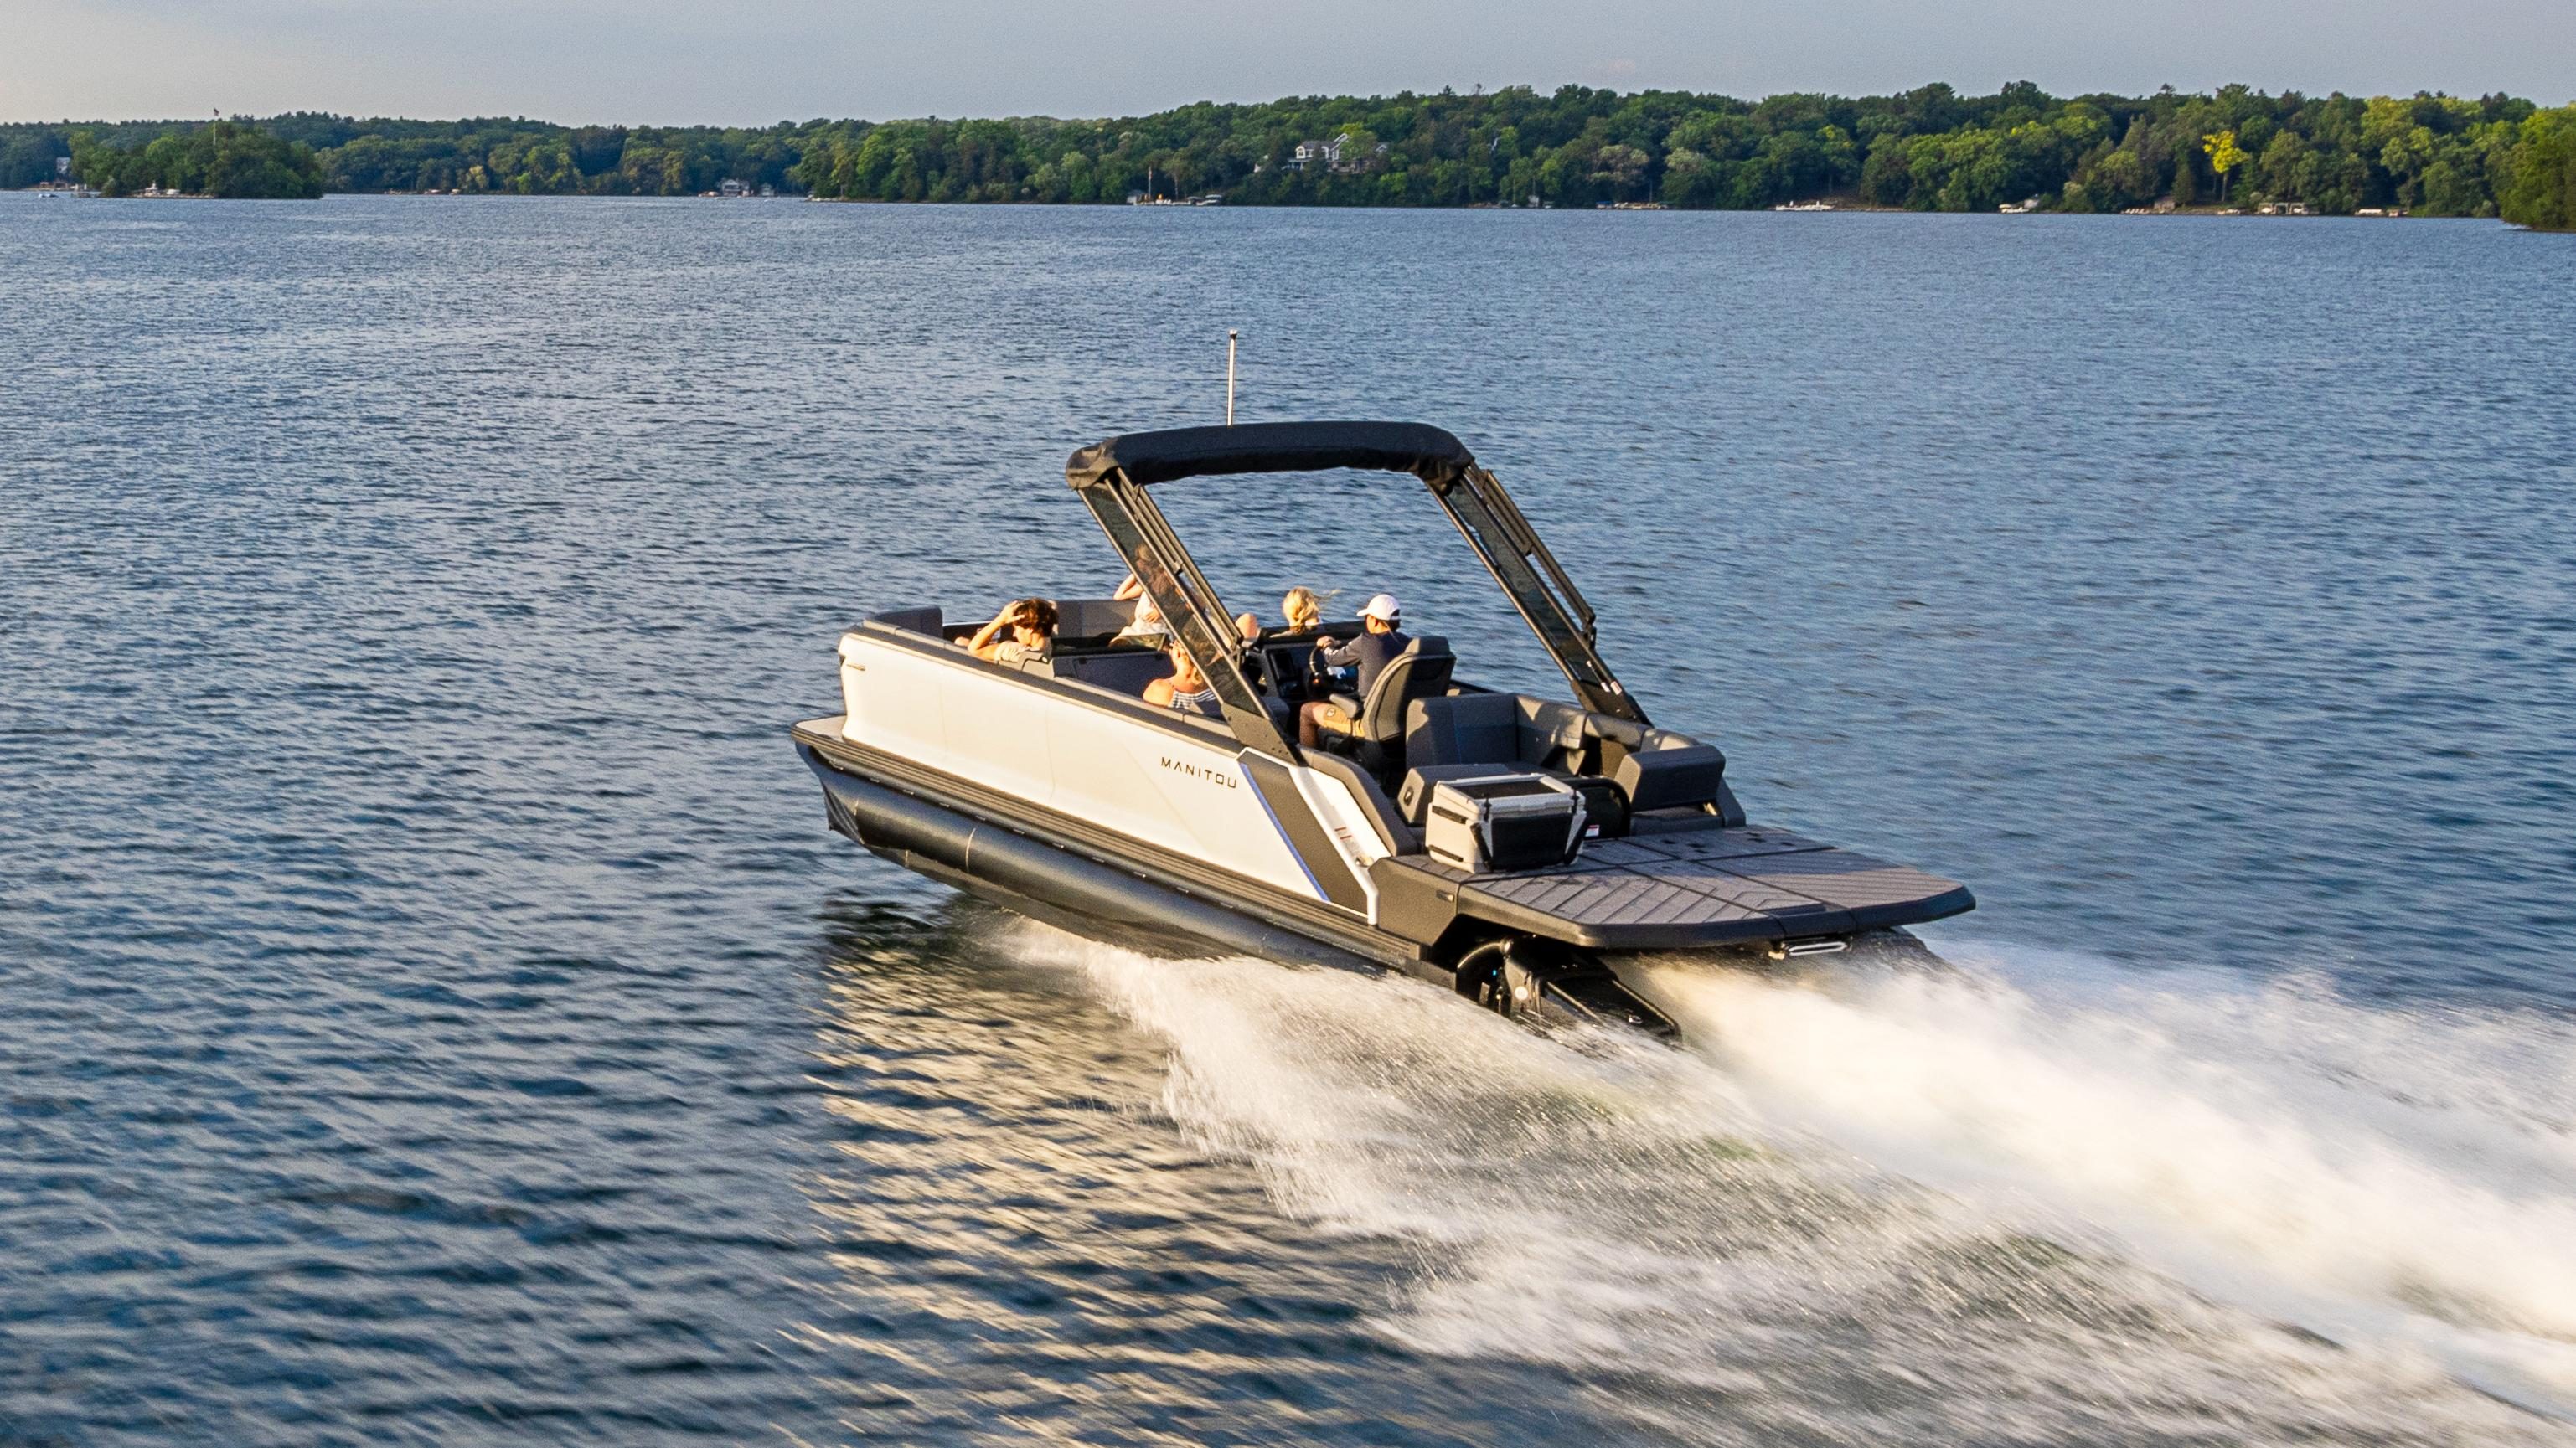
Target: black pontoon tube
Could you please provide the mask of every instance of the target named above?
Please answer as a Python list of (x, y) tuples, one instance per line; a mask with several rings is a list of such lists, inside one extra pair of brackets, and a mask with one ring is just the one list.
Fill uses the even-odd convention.
[(1033, 900), (1176, 945), (1201, 942), (1230, 952), (1374, 973), (1385, 966), (1295, 933), (1269, 928), (1250, 918), (1145, 879), (861, 779), (834, 767), (810, 746), (798, 744), (799, 754), (823, 783), (831, 828), (896, 863), (955, 882), (988, 884), (1012, 896)]

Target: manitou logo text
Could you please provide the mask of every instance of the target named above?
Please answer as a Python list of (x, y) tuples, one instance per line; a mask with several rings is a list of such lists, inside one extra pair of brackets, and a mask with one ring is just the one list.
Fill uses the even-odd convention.
[(1219, 769), (1178, 761), (1167, 756), (1160, 759), (1162, 767), (1193, 778), (1199, 779), (1231, 789), (1240, 787), (1236, 777)]

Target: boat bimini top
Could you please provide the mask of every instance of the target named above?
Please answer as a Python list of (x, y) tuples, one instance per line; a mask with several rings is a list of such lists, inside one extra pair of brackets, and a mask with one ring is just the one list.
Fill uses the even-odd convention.
[[(1401, 969), (1513, 1012), (1550, 1006), (1669, 1029), (1635, 951), (1828, 953), (1857, 936), (1954, 915), (1974, 904), (1959, 884), (1745, 819), (1717, 748), (1654, 724), (1597, 653), (1595, 613), (1499, 482), (1452, 433), (1417, 423), (1345, 421), (1193, 428), (1119, 435), (1072, 453), (1066, 475), (1218, 700), (1218, 719), (1148, 705), (1139, 694), (1172, 669), (1162, 652), (1123, 636), (1141, 605), (1104, 599), (1063, 599), (1052, 653), (1013, 664), (977, 658), (935, 605), (880, 611), (843, 636), (839, 648), (844, 714), (796, 725), (797, 747), (823, 783), (831, 826), (883, 857), (1023, 912), (1124, 941)], [(1155, 502), (1153, 489), (1195, 478), (1336, 469), (1411, 475), (1426, 486), (1567, 678), (1571, 701), (1500, 692), (1456, 678), (1446, 640), (1418, 635), (1375, 678), (1368, 697), (1332, 696), (1354, 727), (1312, 750), (1293, 742), (1299, 703), (1326, 697), (1307, 669), (1313, 634), (1246, 638)]]
[(1200, 476), (1344, 469), (1412, 474), (1425, 483), (1536, 634), (1587, 708), (1641, 725), (1649, 720), (1595, 651), (1596, 615), (1502, 486), (1452, 433), (1425, 424), (1375, 421), (1270, 423), (1124, 434), (1078, 450), (1069, 459), (1066, 474), (1199, 668), (1216, 689), (1227, 720), (1246, 746), (1283, 759), (1296, 757), (1242, 670), (1233, 620), (1151, 498), (1149, 487)]

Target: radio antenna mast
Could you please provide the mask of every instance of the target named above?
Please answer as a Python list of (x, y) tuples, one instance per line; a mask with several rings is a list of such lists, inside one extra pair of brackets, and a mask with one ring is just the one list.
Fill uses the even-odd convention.
[(1228, 329), (1228, 342), (1226, 410), (1226, 426), (1230, 428), (1235, 424), (1236, 360), (1238, 332), (1234, 329)]

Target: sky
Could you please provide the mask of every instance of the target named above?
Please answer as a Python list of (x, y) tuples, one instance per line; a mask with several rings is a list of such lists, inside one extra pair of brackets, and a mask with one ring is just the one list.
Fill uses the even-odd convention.
[(2477, 95), (2500, 90), (2553, 104), (2576, 102), (2576, 0), (2022, 0), (1696, 0), (1091, 0), (1043, 5), (1010, 0), (438, 0), (10, 0), (0, 59), (0, 120), (133, 119), (313, 110), (428, 118), (512, 114), (570, 123), (754, 125), (819, 117), (1140, 114), (1196, 100), (1254, 101), (1290, 95), (1562, 84), (1718, 91), (1748, 98), (1787, 91), (1883, 93), (1941, 80), (1975, 93), (2026, 78), (2057, 94), (2199, 90), (2238, 80), (2268, 91)]

